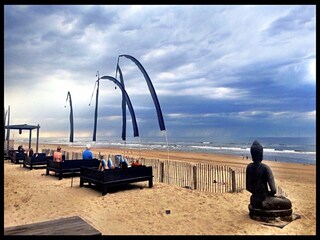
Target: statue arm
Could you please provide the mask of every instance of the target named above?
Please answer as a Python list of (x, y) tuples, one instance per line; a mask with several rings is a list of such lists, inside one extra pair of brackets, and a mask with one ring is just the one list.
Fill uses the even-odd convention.
[(248, 169), (247, 167), (246, 174), (246, 190), (250, 192), (251, 194), (253, 191), (252, 186), (251, 182), (252, 182), (250, 174)]
[(267, 169), (267, 180), (270, 188), (270, 192), (269, 192), (272, 196), (275, 195), (276, 191), (276, 188), (274, 179), (273, 174), (270, 168), (268, 166)]

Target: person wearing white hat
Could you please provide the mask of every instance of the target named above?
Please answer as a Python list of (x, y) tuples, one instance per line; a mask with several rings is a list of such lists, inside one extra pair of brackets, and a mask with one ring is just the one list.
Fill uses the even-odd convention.
[(93, 155), (90, 149), (91, 148), (90, 144), (88, 144), (86, 145), (86, 149), (82, 154), (83, 161), (84, 160), (89, 159), (93, 159)]

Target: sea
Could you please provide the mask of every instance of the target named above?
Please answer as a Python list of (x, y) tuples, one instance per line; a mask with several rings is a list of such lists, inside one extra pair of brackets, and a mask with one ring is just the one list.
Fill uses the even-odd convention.
[[(139, 149), (143, 151), (145, 149), (154, 150), (160, 150), (169, 152), (172, 151), (197, 152), (202, 153), (214, 153), (230, 155), (236, 155), (246, 159), (246, 158), (251, 159), (250, 148), (254, 140), (258, 140), (264, 148), (263, 159), (266, 160), (294, 163), (312, 164), (316, 165), (316, 142), (315, 137), (265, 137), (255, 138), (245, 137), (236, 139), (202, 140), (198, 140), (187, 138), (169, 138), (161, 136), (162, 137), (145, 138), (135, 137), (122, 142), (122, 139), (101, 138), (97, 137), (97, 141), (93, 142), (91, 138), (74, 138), (74, 142), (70, 143), (68, 138), (59, 138), (41, 137), (39, 141), (42, 144), (65, 144), (75, 146), (80, 146), (85, 147), (86, 144), (91, 144), (92, 147), (117, 147), (129, 149)], [(21, 141), (28, 143), (28, 138)], [(32, 139), (33, 144), (36, 141)]]

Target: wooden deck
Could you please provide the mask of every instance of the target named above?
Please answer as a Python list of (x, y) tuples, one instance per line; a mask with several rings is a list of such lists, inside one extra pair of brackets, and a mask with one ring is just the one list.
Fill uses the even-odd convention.
[(101, 235), (101, 233), (81, 218), (77, 216), (70, 217), (64, 218), (48, 221), (31, 224), (10, 227), (4, 228), (4, 235)]

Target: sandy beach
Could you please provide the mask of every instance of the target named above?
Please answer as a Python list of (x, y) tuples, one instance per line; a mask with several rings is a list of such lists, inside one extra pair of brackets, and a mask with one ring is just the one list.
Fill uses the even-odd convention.
[[(247, 190), (237, 193), (214, 193), (188, 189), (156, 182), (152, 188), (148, 188), (147, 182), (134, 183), (127, 187), (120, 187), (103, 196), (96, 189), (85, 187), (79, 188), (80, 177), (58, 179), (53, 176), (45, 176), (45, 169), (36, 169), (30, 170), (8, 161), (4, 162), (4, 227), (8, 227), (56, 219), (72, 216), (80, 216), (104, 235), (316, 235), (316, 165), (311, 165), (277, 162), (264, 160), (270, 166), (274, 174), (276, 183), (281, 186), (292, 203), (293, 212), (301, 215), (301, 219), (297, 219), (281, 229), (276, 227), (264, 225), (249, 218), (248, 207), (250, 194)], [(250, 161), (237, 156), (189, 152), (169, 152), (170, 160), (190, 162), (199, 162), (241, 167), (245, 167)], [(141, 150), (130, 150), (126, 153), (131, 157), (140, 156), (146, 158), (167, 159), (168, 155), (167, 151)], [(109, 148), (92, 148), (92, 153), (110, 154), (123, 153), (123, 149)], [(85, 149), (68, 146), (62, 146), (62, 150), (68, 151), (82, 151)], [(56, 149), (56, 145), (47, 145), (39, 144), (39, 152), (44, 148)], [(166, 210), (170, 210), (170, 214), (166, 214)]]

